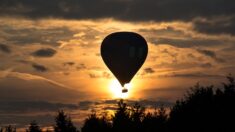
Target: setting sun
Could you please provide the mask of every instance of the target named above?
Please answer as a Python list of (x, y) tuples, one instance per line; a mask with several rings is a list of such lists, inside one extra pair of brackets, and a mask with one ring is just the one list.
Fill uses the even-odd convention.
[(128, 92), (124, 93), (122, 93), (122, 90), (123, 88), (119, 82), (115, 79), (114, 79), (110, 81), (109, 87), (110, 91), (114, 98), (121, 98), (125, 99), (129, 97), (130, 97), (130, 88), (132, 87), (130, 83), (124, 85), (124, 87), (128, 89)]

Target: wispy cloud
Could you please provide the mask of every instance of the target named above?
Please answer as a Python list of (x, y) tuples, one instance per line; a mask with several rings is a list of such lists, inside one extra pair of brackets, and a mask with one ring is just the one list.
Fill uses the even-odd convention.
[(207, 77), (212, 78), (224, 78), (224, 75), (221, 75), (217, 74), (219, 75), (215, 74), (209, 74), (197, 72), (198, 73), (174, 73), (163, 75), (158, 76), (161, 77), (175, 77), (190, 78), (204, 78), (202, 77), (207, 78), (209, 78)]

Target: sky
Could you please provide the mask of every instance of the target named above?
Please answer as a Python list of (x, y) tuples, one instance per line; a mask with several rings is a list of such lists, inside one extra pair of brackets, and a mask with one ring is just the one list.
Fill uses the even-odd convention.
[[(169, 106), (182, 96), (189, 88), (199, 82), (201, 85), (221, 85), (221, 82), (225, 81), (225, 76), (230, 73), (234, 75), (235, 71), (235, 4), (234, 0), (129, 0), (49, 0), (45, 1), (39, 0), (0, 0), (0, 125), (13, 124), (20, 127), (24, 126), (32, 120), (36, 120), (43, 125), (51, 125), (56, 111), (59, 109), (65, 109), (70, 112), (73, 120), (78, 126), (82, 124), (84, 117), (92, 111), (101, 111), (99, 112), (111, 111), (115, 108), (116, 100), (121, 97), (125, 98), (131, 103), (135, 101), (139, 101), (147, 107), (157, 107), (160, 103)], [(100, 46), (103, 39), (112, 32), (126, 31), (135, 32), (143, 36), (147, 40), (149, 51), (146, 61), (129, 85), (129, 93), (121, 96), (120, 87), (116, 79), (105, 65), (100, 54)]]

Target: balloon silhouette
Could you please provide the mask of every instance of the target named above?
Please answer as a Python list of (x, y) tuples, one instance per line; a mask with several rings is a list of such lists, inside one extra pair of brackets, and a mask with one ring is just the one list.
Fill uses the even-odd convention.
[[(136, 33), (130, 32), (117, 32), (109, 35), (104, 39), (101, 45), (101, 55), (104, 62), (110, 70), (118, 80), (122, 86), (123, 88), (125, 83), (129, 83), (136, 73), (140, 68), (143, 64), (147, 56), (148, 50), (148, 48), (146, 40), (140, 35)], [(128, 91), (125, 87), (122, 91), (123, 93)]]

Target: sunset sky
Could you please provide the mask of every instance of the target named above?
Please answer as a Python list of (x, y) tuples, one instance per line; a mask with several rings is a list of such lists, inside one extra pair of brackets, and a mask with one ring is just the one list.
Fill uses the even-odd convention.
[[(84, 120), (84, 116), (94, 110), (99, 111), (112, 110), (116, 99), (123, 96), (131, 102), (138, 101), (142, 102), (145, 106), (154, 107), (162, 103), (170, 106), (175, 100), (181, 98), (185, 91), (198, 82), (204, 85), (209, 84), (220, 85), (226, 75), (235, 73), (235, 0), (65, 0), (0, 0), (0, 125), (9, 124), (15, 124), (19, 126), (24, 126), (32, 120), (36, 120), (40, 123), (46, 125), (51, 125), (55, 112), (59, 109), (63, 108), (70, 112), (78, 126)], [(118, 83), (113, 75), (105, 65), (100, 55), (100, 46), (103, 39), (111, 33), (120, 31), (129, 31), (139, 33), (147, 40), (149, 51), (146, 61), (131, 82), (128, 95), (121, 95)]]

